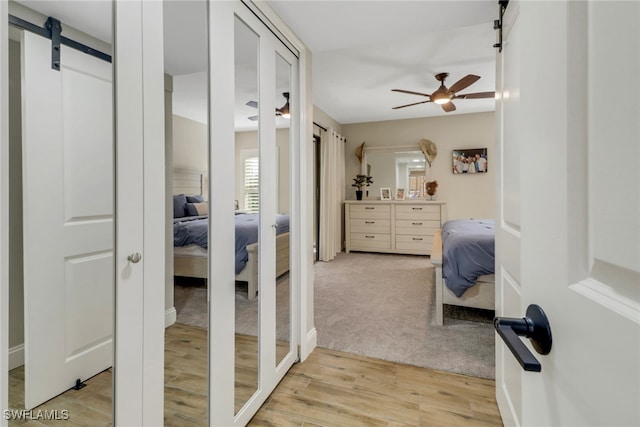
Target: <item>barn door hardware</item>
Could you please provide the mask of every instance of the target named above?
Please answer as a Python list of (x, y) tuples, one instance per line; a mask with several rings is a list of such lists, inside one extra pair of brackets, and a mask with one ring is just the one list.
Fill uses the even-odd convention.
[(73, 388), (72, 386), (72, 389), (77, 391), (85, 387), (86, 387), (87, 384), (83, 382), (78, 378), (75, 384)]
[(40, 27), (13, 15), (9, 15), (9, 24), (34, 33), (51, 40), (52, 44), (51, 65), (52, 69), (60, 71), (60, 56), (61, 45), (67, 46), (110, 63), (112, 59), (110, 55), (73, 40), (61, 35), (62, 29), (62, 25), (60, 21), (52, 17), (48, 17), (44, 27)]
[(498, 49), (499, 52), (502, 52), (502, 48), (503, 40), (502, 36), (503, 18), (504, 13), (508, 4), (509, 0), (498, 0), (499, 8), (499, 19), (494, 20), (494, 30), (497, 30), (497, 43), (494, 44), (493, 47)]
[(60, 69), (60, 54), (61, 32), (62, 30), (60, 21), (49, 16), (44, 26), (50, 31), (51, 45), (51, 63), (52, 69), (59, 71)]
[(530, 339), (533, 347), (539, 354), (546, 355), (550, 352), (552, 345), (552, 338), (550, 326), (548, 319), (544, 311), (538, 305), (532, 304), (527, 309), (525, 318), (518, 318), (496, 317), (494, 320), (494, 327), (503, 340), (525, 371), (541, 372), (541, 365), (519, 337), (524, 336)]

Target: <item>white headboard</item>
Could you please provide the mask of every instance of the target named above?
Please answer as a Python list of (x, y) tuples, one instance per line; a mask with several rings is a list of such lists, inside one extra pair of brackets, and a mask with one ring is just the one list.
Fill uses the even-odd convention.
[(188, 169), (173, 169), (173, 195), (183, 194), (190, 195), (203, 195), (206, 200), (208, 193), (208, 188), (207, 175), (201, 171)]

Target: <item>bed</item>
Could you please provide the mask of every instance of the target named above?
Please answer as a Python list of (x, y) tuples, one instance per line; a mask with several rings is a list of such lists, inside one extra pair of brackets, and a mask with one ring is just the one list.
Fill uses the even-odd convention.
[(435, 268), (436, 298), (436, 325), (443, 325), (443, 304), (492, 310), (495, 310), (495, 277), (494, 273), (495, 255), (495, 222), (491, 220), (453, 220), (444, 224), (442, 229), (437, 231), (434, 237), (431, 256), (431, 262)]
[[(174, 246), (174, 276), (201, 278), (208, 279), (208, 247), (206, 232), (203, 237), (202, 229), (207, 229), (207, 215), (198, 215), (197, 206), (187, 206), (192, 210), (184, 217), (174, 218), (174, 241), (178, 240), (179, 246)], [(251, 300), (256, 299), (258, 292), (258, 244), (254, 242), (257, 238), (257, 214), (247, 214), (237, 213), (236, 218), (236, 230), (243, 229), (255, 225), (249, 232), (256, 238), (244, 236), (244, 242), (236, 242), (236, 281), (247, 282), (247, 297)], [(206, 194), (206, 176), (198, 171), (175, 169), (174, 174), (174, 217), (176, 216), (176, 209), (175, 200), (178, 195), (190, 195), (188, 204), (195, 205), (199, 204), (198, 200), (204, 200), (202, 194)], [(276, 251), (276, 276), (278, 277), (289, 271), (289, 228), (288, 215), (279, 215), (277, 220)], [(195, 236), (196, 241), (190, 242), (189, 238), (185, 237), (185, 227), (200, 228), (200, 234)], [(181, 234), (176, 238), (176, 229)]]

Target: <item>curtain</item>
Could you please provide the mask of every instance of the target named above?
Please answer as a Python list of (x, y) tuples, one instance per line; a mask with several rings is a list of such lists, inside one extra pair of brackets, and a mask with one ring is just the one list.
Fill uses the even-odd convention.
[(321, 261), (331, 261), (342, 249), (342, 203), (345, 197), (345, 138), (336, 133), (333, 129), (329, 128), (321, 137), (320, 176), (320, 231), (319, 248)]

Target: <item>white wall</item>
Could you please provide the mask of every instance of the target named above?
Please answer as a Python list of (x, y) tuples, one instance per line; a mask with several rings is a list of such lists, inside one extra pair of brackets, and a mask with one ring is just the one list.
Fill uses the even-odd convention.
[(9, 46), (9, 176), (10, 183), (9, 194), (9, 246), (10, 250), (9, 267), (9, 345), (10, 349), (23, 344), (24, 340), (24, 311), (23, 288), (23, 238), (22, 231), (23, 227), (22, 214), (22, 176), (21, 89), (20, 46), (18, 42), (10, 41)]
[(173, 165), (173, 125), (172, 112), (173, 104), (172, 100), (173, 84), (173, 80), (172, 76), (165, 74), (164, 79), (165, 90), (164, 94), (165, 112), (165, 221), (166, 219), (165, 229), (165, 326), (169, 326), (175, 322), (176, 314), (174, 306), (173, 243)]
[(173, 151), (172, 153), (174, 169), (193, 169), (203, 171), (207, 171), (208, 148), (207, 145), (207, 125), (181, 116), (173, 115)]
[[(339, 123), (320, 108), (314, 105), (313, 110), (313, 122), (317, 123), (325, 128), (329, 129), (330, 128), (334, 129), (337, 133), (342, 134), (342, 125)], [(317, 126), (314, 126), (314, 134), (319, 135), (319, 130)]]
[[(438, 154), (427, 174), (429, 180), (438, 180), (437, 199), (447, 203), (447, 219), (470, 218), (495, 218), (495, 168), (492, 162), (496, 146), (495, 129), (495, 112), (479, 113), (427, 118), (376, 122), (342, 125), (342, 134), (347, 138), (346, 159), (346, 199), (355, 199), (355, 189), (351, 186), (352, 180), (360, 169), (360, 164), (355, 154), (355, 149), (365, 140), (367, 147), (403, 145), (414, 145), (419, 150), (419, 141), (424, 138), (433, 141), (438, 149)], [(485, 148), (488, 152), (488, 172), (484, 174), (466, 175), (453, 175), (451, 168), (451, 150), (459, 148)], [(377, 177), (372, 173), (374, 181)]]

